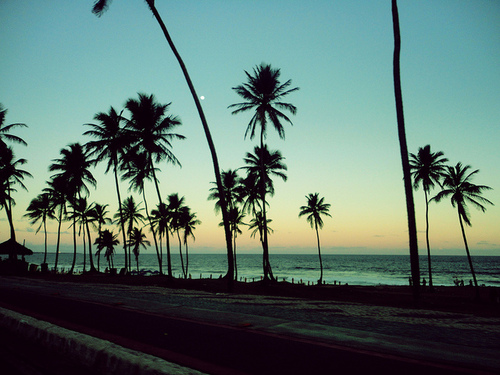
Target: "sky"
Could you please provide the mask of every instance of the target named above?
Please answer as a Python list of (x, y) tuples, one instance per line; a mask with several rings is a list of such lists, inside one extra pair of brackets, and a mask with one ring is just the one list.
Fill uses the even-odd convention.
[[(331, 206), (331, 218), (326, 218), (320, 235), (323, 253), (408, 254), (408, 235), (392, 76), (393, 36), (390, 0), (244, 1), (217, 0), (159, 1), (155, 3), (188, 69), (207, 118), (223, 170), (240, 168), (246, 152), (252, 151), (258, 140), (243, 139), (251, 113), (232, 115), (228, 106), (241, 100), (232, 88), (246, 81), (245, 72), (264, 62), (280, 69), (282, 82), (291, 78), (293, 87), (301, 87), (286, 99), (297, 107), (292, 126), (286, 124), (284, 141), (271, 129), (266, 140), (269, 148), (282, 151), (287, 166), (288, 181), (275, 180), (276, 195), (271, 199), (268, 214), (274, 232), (269, 239), (271, 253), (316, 253), (316, 234), (298, 214), (307, 194), (318, 192)], [(92, 1), (0, 0), (0, 101), (7, 110), (6, 124), (24, 122), (29, 128), (14, 130), (29, 146), (13, 146), (17, 157), (29, 160), (25, 167), (34, 177), (25, 181), (28, 192), (17, 190), (14, 214), (17, 239), (36, 251), (43, 251), (43, 234), (23, 216), (30, 200), (40, 193), (51, 175), (47, 168), (67, 144), (91, 140), (82, 135), (96, 113), (109, 111), (110, 105), (119, 110), (138, 93), (154, 94), (160, 103), (172, 103), (168, 109), (184, 123), (176, 130), (187, 138), (173, 143), (173, 150), (183, 168), (161, 163), (160, 186), (162, 196), (178, 192), (202, 222), (189, 249), (193, 252), (224, 252), (224, 235), (207, 192), (215, 179), (209, 150), (194, 103), (180, 69), (158, 25), (144, 1), (136, 0), (116, 0), (100, 19), (91, 13)], [(493, 0), (425, 0), (419, 1), (399, 0), (402, 45), (401, 74), (407, 140), (410, 153), (430, 143), (432, 151), (442, 151), (452, 165), (460, 162), (480, 171), (472, 182), (493, 187), (484, 196), (496, 204), (483, 213), (471, 207), (472, 227), (466, 229), (472, 255), (500, 255), (500, 125), (500, 2)], [(430, 236), (433, 255), (465, 254), (456, 211), (447, 200), (430, 206)], [(99, 183), (88, 199), (106, 205), (113, 214), (118, 208), (113, 176), (100, 166), (92, 171)], [(414, 191), (420, 254), (425, 254), (424, 194), (422, 190)], [(240, 253), (260, 251), (259, 242), (245, 231), (237, 238)], [(10, 237), (4, 209), (0, 213), (0, 242)], [(71, 230), (66, 227), (63, 234), (64, 250), (71, 251)], [(55, 248), (56, 223), (49, 224), (49, 247)], [(150, 206), (158, 203), (152, 186), (146, 189)], [(128, 182), (121, 183), (123, 195), (127, 194)]]

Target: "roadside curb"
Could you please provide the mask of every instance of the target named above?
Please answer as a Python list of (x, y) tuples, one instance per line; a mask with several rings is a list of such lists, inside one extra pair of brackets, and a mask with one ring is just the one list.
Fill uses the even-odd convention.
[(88, 335), (66, 329), (47, 322), (0, 307), (0, 326), (5, 329), (16, 334), (25, 339), (40, 345), (51, 351), (62, 353), (86, 367), (100, 374), (143, 375), (203, 375), (204, 373), (166, 361), (160, 358), (123, 347), (106, 340), (99, 339)]

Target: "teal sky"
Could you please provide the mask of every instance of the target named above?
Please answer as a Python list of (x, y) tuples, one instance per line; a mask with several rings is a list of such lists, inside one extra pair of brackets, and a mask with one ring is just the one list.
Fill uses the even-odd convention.
[[(245, 72), (263, 61), (281, 69), (283, 81), (289, 79), (301, 89), (287, 97), (298, 109), (292, 127), (287, 124), (285, 141), (270, 131), (267, 141), (270, 148), (281, 150), (288, 167), (288, 182), (275, 181), (276, 193), (269, 210), (274, 233), (270, 238), (271, 252), (316, 252), (314, 232), (298, 213), (307, 193), (319, 192), (333, 208), (321, 234), (323, 250), (332, 253), (407, 253), (406, 215), (392, 81), (393, 38), (390, 0), (286, 1), (232, 1), (226, 0), (156, 1), (156, 5), (189, 70), (212, 131), (222, 169), (241, 167), (244, 154), (253, 149), (255, 142), (243, 138), (250, 114), (231, 115), (227, 106), (240, 100), (231, 88), (245, 81)], [(142, 0), (115, 0), (100, 19), (91, 14), (92, 1), (24, 1), (0, 0), (0, 101), (8, 111), (6, 123), (25, 122), (29, 127), (15, 132), (27, 141), (29, 147), (15, 146), (16, 156), (28, 159), (27, 169), (35, 178), (24, 181), (30, 192), (17, 192), (15, 214), (18, 240), (38, 249), (43, 240), (22, 216), (30, 200), (42, 191), (49, 176), (48, 165), (68, 143), (89, 141), (82, 134), (96, 112), (107, 111), (111, 105), (121, 111), (127, 99), (137, 97), (137, 92), (154, 93), (160, 103), (172, 102), (171, 113), (179, 116), (184, 124), (177, 130), (188, 139), (174, 143), (173, 151), (182, 163), (182, 169), (161, 163), (161, 195), (178, 192), (203, 223), (196, 231), (192, 251), (223, 251), (223, 233), (207, 195), (214, 177), (210, 155), (198, 116), (180, 69), (147, 5)], [(473, 182), (494, 188), (484, 196), (496, 204), (483, 213), (471, 207), (472, 227), (466, 229), (472, 254), (500, 255), (500, 148), (500, 2), (493, 0), (442, 0), (398, 1), (402, 38), (401, 73), (407, 137), (410, 153), (429, 143), (434, 151), (441, 150), (453, 165), (459, 161), (481, 171)], [(456, 210), (447, 201), (431, 207), (431, 243), (435, 254), (464, 254)], [(108, 204), (113, 213), (117, 208), (113, 177), (99, 167), (94, 171), (99, 184), (89, 200)], [(415, 194), (420, 252), (425, 253), (424, 193), (418, 190)], [(259, 250), (259, 243), (245, 232), (239, 239), (240, 252)], [(4, 211), (0, 211), (0, 242), (8, 239), (8, 227)], [(55, 225), (50, 225), (49, 243), (55, 243)], [(151, 188), (148, 192), (151, 204), (158, 203)], [(65, 233), (64, 242), (69, 244), (72, 238)]]

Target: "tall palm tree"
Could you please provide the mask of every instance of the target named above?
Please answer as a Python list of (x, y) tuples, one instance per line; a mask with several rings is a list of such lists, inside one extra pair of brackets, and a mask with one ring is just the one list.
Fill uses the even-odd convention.
[[(215, 147), (207, 121), (200, 101), (186, 67), (167, 29), (154, 4), (154, 0), (145, 0), (158, 23), (167, 41), (179, 64), (196, 106), (211, 154), (216, 181), (219, 191), (223, 191), (223, 187), (221, 177), (218, 159)], [(232, 249), (231, 234), (228, 219), (228, 212), (225, 198), (222, 194), (221, 199), (221, 207), (225, 232), (225, 236), (228, 260), (228, 288), (231, 292), (233, 288), (233, 271), (232, 266), (233, 262), (232, 257), (233, 256)], [(110, 0), (96, 0), (93, 7), (92, 12), (100, 17), (108, 8)]]
[(397, 0), (392, 0), (392, 14), (394, 38), (393, 72), (395, 99), (398, 129), (398, 133), (402, 163), (404, 186), (405, 192), (409, 239), (409, 247), (413, 297), (415, 301), (419, 301), (420, 291), (420, 277), (418, 248), (417, 233), (411, 175), (411, 171), (408, 156), (408, 152), (405, 129), (402, 94), (400, 72), (400, 61), (401, 39), (399, 23), (399, 17), (397, 4)]
[(469, 264), (476, 289), (476, 297), (479, 297), (479, 288), (473, 266), (467, 241), (463, 221), (466, 225), (471, 226), (470, 214), (467, 205), (468, 203), (472, 205), (483, 212), (487, 209), (484, 204), (494, 204), (482, 196), (482, 193), (487, 190), (491, 190), (491, 187), (483, 185), (476, 185), (471, 182), (472, 178), (480, 171), (476, 170), (470, 172), (471, 166), (468, 165), (464, 166), (459, 162), (453, 167), (448, 165), (442, 184), (443, 190), (436, 195), (432, 200), (439, 202), (445, 198), (450, 198), (452, 206), (457, 208), (459, 221)]
[[(119, 211), (121, 210), (122, 204), (118, 178), (118, 171), (121, 160), (131, 142), (128, 132), (122, 126), (123, 118), (121, 113), (119, 113), (111, 106), (108, 113), (101, 112), (94, 115), (94, 120), (98, 121), (98, 124), (84, 124), (92, 128), (83, 134), (95, 139), (94, 141), (90, 141), (85, 144), (85, 148), (89, 152), (89, 156), (95, 157), (95, 162), (97, 163), (108, 160), (105, 173), (112, 169), (115, 180), (115, 186), (118, 202)], [(125, 230), (122, 226), (123, 243), (125, 258), (125, 268), (128, 269), (128, 260), (125, 234)]]
[[(129, 243), (131, 234), (136, 224), (143, 223), (145, 219), (144, 215), (140, 212), (145, 209), (140, 207), (140, 202), (138, 205), (134, 200), (133, 196), (128, 196), (123, 202), (121, 209), (114, 216), (117, 222), (126, 226), (127, 235)], [(131, 255), (129, 252), (128, 257), (129, 257), (128, 264), (130, 268)], [(127, 271), (131, 271), (128, 268)]]
[(264, 281), (275, 281), (272, 271), (269, 259), (268, 240), (266, 205), (266, 194), (274, 195), (274, 186), (271, 177), (278, 177), (285, 181), (288, 179), (284, 172), (288, 169), (283, 162), (284, 158), (278, 150), (269, 151), (266, 144), (264, 147), (255, 146), (254, 150), (254, 154), (248, 152), (244, 160), (246, 166), (242, 168), (247, 170), (248, 175), (252, 175), (260, 191), (260, 195), (262, 202), (261, 208), (263, 228), (263, 243), (263, 261)]
[(27, 127), (27, 125), (23, 123), (16, 123), (8, 125), (4, 125), (5, 120), (8, 110), (4, 108), (0, 102), (0, 147), (6, 147), (6, 141), (24, 145), (26, 146), (27, 144), (23, 139), (15, 135), (9, 133), (13, 128), (20, 127)]
[(431, 152), (430, 144), (423, 147), (420, 147), (417, 154), (410, 153), (410, 167), (412, 171), (413, 181), (413, 186), (416, 191), (421, 184), (424, 191), (425, 203), (426, 235), (426, 240), (428, 259), (429, 285), (431, 292), (433, 289), (433, 285), (431, 267), (431, 257), (429, 237), (429, 196), (430, 190), (434, 188), (436, 184), (440, 186), (440, 181), (443, 177), (446, 169), (445, 163), (449, 160), (443, 157), (443, 152)]
[[(68, 191), (69, 203), (73, 202), (83, 195), (88, 195), (89, 191), (87, 183), (95, 187), (97, 183), (89, 169), (93, 165), (94, 161), (90, 159), (82, 146), (78, 143), (74, 143), (60, 151), (62, 157), (58, 159), (54, 159), (52, 164), (48, 167), (50, 172), (59, 172), (50, 177), (54, 179), (60, 178), (64, 180)], [(73, 272), (76, 261), (76, 215), (73, 218), (73, 244), (74, 252), (73, 261), (69, 273)]]
[(135, 226), (130, 235), (129, 241), (129, 245), (132, 247), (132, 251), (134, 255), (136, 260), (137, 272), (139, 272), (139, 261), (140, 247), (147, 249), (147, 246), (150, 246), (150, 242), (151, 241), (147, 240), (146, 235), (141, 231), (143, 230), (136, 227)]
[[(236, 170), (231, 170), (222, 171), (221, 175), (223, 187), (227, 205), (229, 210), (235, 207), (237, 203), (241, 201), (241, 179), (238, 175)], [(215, 200), (215, 211), (218, 213), (221, 209), (221, 193), (220, 195), (216, 182), (211, 183), (216, 186), (210, 188), (210, 193), (208, 197), (209, 200)]]
[(331, 217), (329, 210), (331, 206), (330, 204), (324, 202), (324, 197), (319, 198), (319, 193), (310, 194), (306, 196), (307, 201), (307, 205), (300, 207), (299, 217), (307, 215), (306, 220), (316, 232), (318, 251), (319, 258), (320, 264), (320, 277), (318, 281), (320, 285), (323, 283), (323, 267), (321, 254), (320, 245), (319, 229), (323, 228), (324, 224), (322, 216), (326, 216)]
[[(239, 226), (246, 223), (242, 222), (246, 215), (244, 212), (234, 205), (229, 211), (229, 221), (232, 233), (233, 243), (234, 265), (235, 276), (235, 280), (238, 280), (237, 254), (237, 240), (238, 234), (243, 234)], [(223, 226), (224, 222), (220, 222), (218, 226)]]
[(35, 233), (38, 233), (43, 225), (44, 231), (44, 255), (43, 264), (47, 264), (47, 229), (46, 225), (48, 219), (55, 219), (55, 213), (53, 205), (51, 203), (51, 199), (49, 193), (43, 192), (31, 200), (30, 204), (28, 206), (26, 214), (23, 216), (27, 217), (32, 225), (39, 223)]
[(104, 248), (105, 252), (105, 256), (108, 262), (109, 269), (114, 268), (113, 258), (114, 252), (114, 246), (119, 244), (118, 238), (117, 240), (118, 235), (114, 235), (112, 231), (106, 229), (101, 232), (98, 238), (96, 238), (95, 243), (99, 252), (101, 252)]

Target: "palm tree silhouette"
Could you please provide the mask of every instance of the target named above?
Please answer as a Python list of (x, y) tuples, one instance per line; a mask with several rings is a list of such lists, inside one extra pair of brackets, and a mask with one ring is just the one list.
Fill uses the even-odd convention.
[[(154, 0), (145, 0), (158, 23), (168, 43), (178, 62), (190, 91), (199, 115), (211, 154), (216, 181), (219, 191), (223, 191), (222, 183), (217, 155), (215, 147), (205, 115), (200, 101), (185, 65), (173, 42), (167, 29), (154, 4)], [(233, 262), (231, 234), (228, 218), (228, 212), (226, 204), (225, 197), (221, 195), (221, 207), (225, 232), (225, 236), (228, 260), (228, 289), (231, 291), (233, 287), (233, 271), (232, 266)], [(97, 0), (94, 4), (92, 12), (100, 17), (106, 11), (109, 6), (110, 0)]]
[[(89, 169), (95, 161), (89, 159), (82, 146), (78, 143), (74, 143), (60, 151), (62, 157), (58, 159), (54, 159), (52, 164), (49, 167), (49, 171), (53, 172), (55, 171), (59, 172), (50, 177), (56, 179), (60, 178), (65, 180), (65, 186), (68, 192), (66, 196), (70, 204), (83, 195), (88, 195), (89, 191), (85, 183), (87, 183), (95, 187), (97, 183)], [(73, 272), (76, 260), (76, 215), (73, 218), (73, 243), (74, 253), (72, 265), (69, 272), (70, 274)]]
[(406, 139), (404, 117), (401, 85), (400, 72), (400, 61), (401, 39), (399, 23), (399, 17), (397, 4), (397, 0), (392, 0), (392, 14), (394, 38), (393, 71), (396, 110), (398, 129), (398, 133), (402, 163), (404, 186), (405, 191), (409, 238), (409, 247), (413, 297), (415, 301), (419, 300), (420, 293), (419, 289), (420, 283), (420, 277), (418, 248), (417, 233), (411, 176), (411, 171), (408, 156), (408, 151)]
[(183, 230), (183, 241), (185, 248), (186, 262), (185, 267), (186, 271), (185, 275), (188, 276), (189, 259), (188, 248), (188, 240), (191, 236), (195, 241), (194, 231), (197, 226), (201, 224), (201, 221), (197, 219), (196, 213), (192, 212), (188, 206), (186, 209), (182, 211), (179, 224), (180, 228)]
[(27, 127), (27, 125), (23, 123), (16, 123), (8, 125), (4, 125), (5, 120), (8, 110), (4, 108), (0, 102), (0, 147), (6, 147), (6, 141), (24, 145), (26, 146), (27, 144), (23, 139), (18, 136), (9, 133), (11, 130), (17, 127)]
[[(26, 159), (21, 158), (16, 160), (12, 148), (4, 145), (3, 147), (0, 147), (0, 206), (5, 209), (10, 228), (10, 239), (16, 242), (16, 236), (12, 212), (12, 208), (15, 203), (12, 197), (12, 192), (15, 192), (14, 186), (18, 185), (25, 190), (27, 190), (23, 182), (25, 177), (32, 177), (30, 173), (20, 168), (19, 167), (27, 163)], [(10, 259), (17, 259), (16, 253), (12, 253), (8, 255)]]
[(160, 265), (160, 273), (162, 273), (162, 263), (163, 255), (162, 240), (164, 236), (166, 238), (167, 256), (167, 274), (170, 280), (173, 278), (171, 263), (170, 245), (169, 238), (169, 217), (167, 207), (165, 203), (157, 204), (157, 208), (151, 211), (150, 220), (150, 226), (153, 233), (158, 233), (159, 252), (157, 248), (157, 255), (158, 261)]
[(429, 196), (430, 190), (434, 188), (436, 184), (440, 185), (440, 180), (443, 178), (446, 168), (445, 164), (448, 160), (441, 151), (433, 153), (429, 144), (425, 146), (420, 148), (419, 149), (417, 154), (410, 153), (410, 166), (412, 171), (413, 181), (413, 186), (416, 191), (421, 184), (424, 191), (425, 200), (426, 236), (426, 240), (428, 259), (429, 285), (431, 291), (433, 291), (433, 285), (431, 267), (431, 256), (429, 238)]
[(269, 259), (267, 223), (266, 208), (266, 194), (274, 195), (274, 187), (271, 176), (280, 177), (284, 182), (288, 178), (284, 172), (288, 169), (283, 162), (283, 158), (281, 154), (278, 150), (273, 151), (269, 151), (266, 144), (264, 147), (255, 146), (254, 153), (247, 153), (244, 159), (246, 166), (241, 168), (246, 169), (248, 175), (251, 175), (257, 186), (260, 191), (260, 195), (262, 202), (261, 209), (263, 229), (262, 234), (264, 282), (275, 281), (272, 271)]
[(56, 254), (54, 267), (54, 271), (57, 272), (60, 245), (61, 229), (62, 223), (66, 214), (66, 206), (68, 191), (67, 186), (67, 182), (62, 175), (56, 178), (53, 178), (47, 182), (48, 187), (42, 190), (49, 195), (50, 201), (51, 206), (55, 213), (54, 217), (55, 216), (58, 223), (57, 239), (56, 246)]
[(181, 165), (171, 150), (172, 146), (171, 141), (175, 139), (180, 140), (186, 138), (182, 135), (174, 133), (170, 130), (182, 124), (176, 116), (168, 115), (166, 113), (171, 103), (165, 104), (158, 104), (153, 94), (148, 96), (139, 92), (139, 99), (129, 99), (126, 104), (126, 108), (130, 111), (131, 117), (127, 122), (127, 128), (133, 138), (132, 151), (137, 154), (142, 153), (147, 156), (147, 160), (150, 168), (157, 193), (159, 202), (162, 202), (161, 196), (155, 171), (154, 163), (158, 163), (165, 160), (175, 165)]
[[(290, 88), (291, 80), (287, 80), (283, 85), (279, 80), (280, 76), (280, 69), (273, 69), (270, 65), (262, 63), (260, 66), (256, 66), (253, 70), (253, 75), (245, 71), (248, 82), (233, 88), (245, 101), (233, 104), (227, 108), (236, 108), (231, 114), (237, 114), (242, 112), (251, 111), (255, 112), (248, 125), (245, 134), (245, 139), (248, 134), (252, 140), (255, 136), (257, 125), (260, 125), (260, 149), (264, 149), (264, 140), (266, 137), (268, 122), (271, 122), (281, 139), (285, 139), (285, 134), (283, 126), (281, 122), (286, 121), (292, 125), (291, 121), (283, 111), (284, 110), (288, 111), (292, 114), (296, 114), (296, 107), (289, 103), (282, 102), (283, 98), (293, 92), (298, 90), (298, 87)], [(264, 238), (263, 242), (265, 263), (268, 269), (263, 280), (267, 280), (266, 276), (270, 269), (270, 265), (268, 257), (268, 233), (265, 229), (263, 233)], [(262, 210), (264, 229), (267, 224), (266, 213), (266, 206), (263, 202)], [(265, 172), (263, 166), (260, 171), (261, 175), (260, 180), (262, 183), (265, 179)], [(260, 188), (263, 201), (265, 202), (265, 187), (263, 184)], [(271, 280), (275, 280), (270, 272)]]
[(138, 274), (139, 272), (139, 261), (140, 247), (144, 248), (145, 250), (150, 245), (150, 241), (146, 239), (146, 235), (141, 231), (143, 230), (136, 227), (135, 226), (130, 235), (129, 241), (129, 245), (131, 246), (133, 254), (134, 254), (136, 260), (137, 270)]
[[(184, 197), (179, 197), (178, 193), (172, 193), (167, 198), (168, 203), (167, 206), (167, 210), (169, 218), (170, 225), (172, 232), (176, 232), (178, 237), (180, 257), (181, 263), (181, 267), (184, 278), (187, 278), (187, 274), (185, 269), (181, 243), (180, 232), (182, 228), (181, 224), (182, 220), (182, 216), (187, 212), (187, 206), (184, 205)], [(167, 231), (167, 237), (168, 235), (168, 229)]]
[[(104, 204), (104, 205), (94, 202), (92, 209), (90, 213), (90, 219), (89, 223), (92, 225), (93, 229), (97, 231), (98, 237), (102, 230), (102, 226), (111, 223), (112, 221), (107, 215), (110, 213), (107, 210), (108, 204)], [(96, 254), (98, 257), (98, 264), (97, 271), (100, 272), (100, 251), (96, 252)]]
[[(142, 194), (146, 212), (146, 216), (148, 220), (153, 237), (158, 260), (160, 274), (163, 275), (162, 264), (161, 239), (160, 240), (160, 250), (159, 248), (153, 221), (149, 212), (144, 185), (145, 181), (154, 179), (148, 155), (144, 152), (139, 153), (133, 152), (129, 152), (124, 158), (122, 166), (124, 173), (122, 177), (123, 180), (129, 180), (129, 191), (131, 190), (136, 191)], [(169, 278), (171, 278), (171, 274), (169, 272)], [(158, 172), (158, 168), (154, 169)]]
[(114, 268), (113, 258), (114, 252), (114, 247), (120, 243), (117, 239), (118, 235), (114, 235), (112, 231), (106, 229), (101, 232), (98, 238), (96, 238), (95, 243), (97, 246), (98, 252), (101, 252), (104, 248), (105, 252), (105, 256), (108, 262), (108, 266), (110, 270)]
[[(145, 219), (144, 215), (140, 212), (145, 208), (140, 208), (140, 204), (141, 203), (137, 204), (132, 196), (128, 196), (123, 202), (121, 209), (114, 216), (117, 222), (126, 226), (128, 241), (130, 244), (130, 237), (133, 230), (136, 224), (143, 223)], [(129, 251), (128, 255), (129, 259), (128, 264), (130, 268), (131, 255)], [(127, 271), (131, 271), (128, 268)]]
[(331, 206), (330, 204), (324, 202), (324, 197), (319, 198), (319, 193), (310, 194), (306, 196), (307, 201), (307, 205), (300, 207), (299, 217), (307, 215), (306, 220), (316, 232), (318, 251), (319, 258), (320, 264), (320, 277), (318, 281), (320, 285), (323, 283), (323, 267), (320, 247), (320, 243), (319, 230), (323, 228), (324, 224), (323, 220), (321, 216), (327, 216), (331, 217), (329, 210)]
[(471, 272), (476, 290), (476, 298), (479, 298), (479, 288), (473, 266), (467, 241), (463, 221), (467, 226), (472, 226), (470, 218), (470, 214), (467, 205), (468, 203), (472, 205), (483, 212), (487, 210), (483, 204), (494, 204), (482, 196), (482, 193), (487, 190), (491, 190), (491, 187), (483, 185), (476, 185), (471, 182), (473, 176), (480, 171), (476, 170), (470, 172), (471, 166), (468, 165), (464, 166), (459, 162), (453, 167), (448, 165), (442, 184), (443, 190), (436, 195), (432, 200), (439, 202), (445, 198), (450, 198), (452, 206), (457, 208), (459, 221), (466, 251)]
[[(83, 246), (84, 252), (83, 268), (83, 272), (86, 272), (86, 243), (88, 243), (88, 252), (89, 256), (90, 272), (96, 272), (96, 270), (93, 262), (92, 247), (92, 243), (89, 225), (94, 219), (94, 203), (88, 204), (87, 198), (83, 197), (82, 198), (78, 198), (72, 202), (71, 207), (73, 208), (73, 212), (70, 212), (68, 216), (71, 220), (75, 215), (75, 223), (79, 223), (79, 236), (82, 231)], [(87, 242), (85, 238), (87, 234)]]
[[(234, 273), (235, 280), (238, 280), (237, 254), (237, 247), (236, 242), (238, 234), (242, 234), (242, 232), (238, 225), (246, 225), (243, 221), (246, 215), (244, 213), (242, 209), (241, 211), (238, 207), (234, 206), (229, 209), (229, 221), (232, 233), (233, 243), (234, 263), (234, 267), (235, 275)], [(224, 222), (220, 222), (218, 226), (223, 226)]]
[[(241, 200), (241, 179), (238, 175), (236, 170), (231, 170), (222, 171), (221, 175), (224, 194), (229, 211), (237, 205)], [(221, 209), (221, 195), (219, 192), (217, 184), (214, 182), (210, 183), (216, 186), (210, 188), (210, 192), (208, 198), (210, 200), (215, 200), (215, 210), (218, 214)]]
[[(90, 156), (95, 157), (95, 162), (98, 163), (107, 160), (106, 172), (107, 174), (112, 168), (115, 180), (115, 187), (117, 195), (119, 209), (121, 210), (122, 204), (118, 178), (118, 171), (120, 164), (122, 158), (130, 144), (131, 138), (128, 133), (122, 126), (124, 119), (121, 114), (116, 112), (114, 108), (110, 107), (109, 113), (100, 112), (94, 116), (94, 120), (98, 121), (98, 124), (84, 124), (92, 128), (82, 134), (92, 137), (97, 140), (86, 142), (85, 147)], [(122, 233), (125, 258), (124, 268), (128, 270), (128, 260), (125, 233), (125, 229), (121, 228)]]
[(43, 192), (31, 200), (29, 205), (24, 216), (30, 220), (30, 224), (34, 225), (39, 222), (39, 225), (36, 230), (36, 233), (38, 233), (43, 225), (44, 231), (44, 258), (42, 264), (47, 265), (47, 229), (46, 225), (48, 219), (55, 219), (55, 213), (53, 205), (51, 203), (51, 199), (49, 193)]

